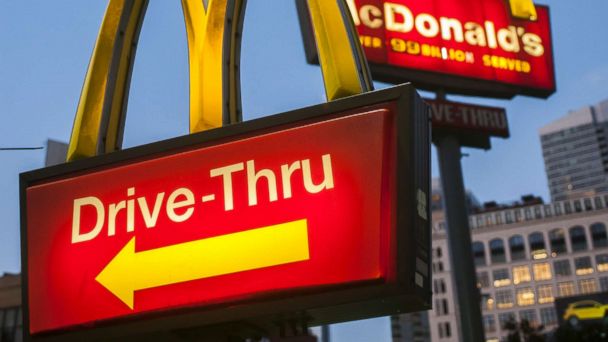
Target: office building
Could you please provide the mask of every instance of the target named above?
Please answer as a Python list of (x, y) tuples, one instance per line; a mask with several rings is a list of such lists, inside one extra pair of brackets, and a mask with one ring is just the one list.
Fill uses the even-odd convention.
[(557, 201), (591, 195), (598, 193), (608, 192), (608, 99), (596, 105), (584, 107), (565, 116), (543, 127), (539, 130), (546, 172), (552, 200)]
[(21, 279), (20, 275), (12, 274), (2, 274), (0, 277), (0, 341), (5, 342), (17, 342), (22, 341), (22, 322), (21, 299)]

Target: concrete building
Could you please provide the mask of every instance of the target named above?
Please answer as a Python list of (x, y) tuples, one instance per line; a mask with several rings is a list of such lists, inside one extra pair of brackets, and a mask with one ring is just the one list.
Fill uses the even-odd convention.
[(21, 279), (20, 275), (12, 274), (4, 274), (0, 276), (0, 341), (5, 342), (18, 342), (22, 341), (22, 322), (21, 299)]
[[(526, 201), (507, 206), (491, 205), (470, 216), (474, 257), (481, 296), (484, 328), (487, 341), (501, 341), (508, 333), (502, 325), (511, 317), (518, 321), (525, 319), (535, 325), (545, 325), (544, 332), (550, 332), (557, 327), (557, 318), (553, 303), (555, 298), (604, 291), (608, 291), (608, 195), (599, 195), (573, 200), (561, 201), (545, 204), (533, 197), (525, 197)], [(429, 313), (429, 321), (431, 341), (459, 341), (458, 321), (453, 276), (450, 266), (443, 213), (438, 211), (433, 214), (433, 272), (434, 308)]]
[(608, 99), (596, 105), (584, 107), (565, 116), (543, 127), (539, 131), (548, 182), (552, 200), (556, 201), (601, 193), (608, 191)]

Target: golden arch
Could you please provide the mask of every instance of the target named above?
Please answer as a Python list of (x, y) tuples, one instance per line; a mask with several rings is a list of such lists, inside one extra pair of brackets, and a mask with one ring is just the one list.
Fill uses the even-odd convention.
[[(132, 69), (139, 33), (149, 0), (109, 0), (85, 78), (74, 122), (66, 161), (71, 161), (119, 150), (121, 146)], [(241, 121), (239, 72), (240, 40), (246, 0), (181, 0), (188, 42), (190, 87), (190, 133), (198, 132)], [(307, 0), (319, 53), (327, 98), (331, 100), (371, 90), (373, 85), (345, 0)]]

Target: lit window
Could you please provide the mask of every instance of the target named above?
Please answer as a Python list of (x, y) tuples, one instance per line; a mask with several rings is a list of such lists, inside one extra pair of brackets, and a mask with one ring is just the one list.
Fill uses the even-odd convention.
[(515, 235), (511, 237), (508, 239), (511, 257), (511, 261), (521, 260), (525, 259), (525, 251), (524, 240), (522, 236), (520, 235)]
[(493, 283), (495, 287), (498, 287), (507, 286), (511, 284), (511, 279), (509, 278), (508, 269), (504, 268), (506, 269), (498, 269), (493, 271), (493, 277), (494, 281)]
[(579, 281), (579, 286), (581, 294), (587, 294), (594, 293), (598, 291), (597, 287), (597, 283), (595, 279), (583, 279)]
[(553, 325), (557, 324), (557, 316), (554, 308), (552, 307), (549, 307), (540, 309), (541, 323), (545, 326)]
[(482, 294), (481, 297), (482, 310), (493, 310), (494, 308), (494, 301), (489, 294)]
[(539, 264), (534, 264), (533, 267), (534, 277), (536, 281), (546, 280), (550, 280), (552, 279), (552, 275), (550, 265), (549, 263), (537, 263)]
[(545, 246), (544, 238), (542, 233), (538, 232), (533, 232), (535, 233), (530, 234), (528, 238), (530, 246), (530, 251), (532, 258), (536, 260), (539, 259), (543, 259), (547, 257), (547, 252)]
[(550, 303), (554, 302), (553, 289), (552, 285), (543, 285), (538, 287), (538, 302), (539, 304)]
[(554, 261), (554, 271), (556, 276), (558, 277), (571, 276), (572, 272), (571, 273), (570, 261), (568, 260), (556, 260), (558, 261)]
[(535, 296), (534, 292), (532, 288), (523, 288), (521, 289), (517, 289), (516, 292), (517, 303), (519, 306), (523, 306), (534, 305), (535, 301)]
[(601, 255), (596, 255), (596, 262), (597, 270), (600, 272), (604, 272), (608, 271), (608, 254), (599, 254)]
[(594, 248), (607, 247), (608, 245), (608, 237), (606, 229), (606, 226), (602, 223), (595, 223), (590, 226), (591, 234), (593, 245)]
[(563, 297), (572, 296), (576, 294), (575, 288), (573, 282), (561, 282), (563, 283), (558, 283), (558, 295), (559, 297)]
[(519, 266), (513, 267), (513, 283), (516, 285), (522, 283), (531, 281), (531, 279), (530, 270), (528, 265), (522, 265), (524, 266)]
[(587, 242), (584, 228), (580, 226), (576, 226), (569, 229), (570, 238), (572, 247), (572, 250), (575, 251), (587, 250)]
[(514, 303), (513, 302), (513, 292), (510, 290), (499, 290), (501, 291), (496, 291), (496, 305), (498, 309), (504, 309), (513, 307)]
[(495, 315), (487, 315), (483, 316), (483, 321), (484, 331), (487, 332), (495, 332), (496, 330), (496, 322), (494, 316)]
[(580, 257), (575, 259), (575, 274), (578, 275), (585, 275), (590, 274), (594, 272), (593, 267), (592, 269), (591, 258), (587, 256), (585, 257)]

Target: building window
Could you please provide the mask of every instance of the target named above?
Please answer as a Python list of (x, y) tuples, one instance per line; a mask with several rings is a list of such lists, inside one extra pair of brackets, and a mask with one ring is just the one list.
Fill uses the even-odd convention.
[(494, 299), (488, 294), (481, 294), (482, 300), (481, 302), (482, 304), (482, 310), (493, 310), (494, 308)]
[(538, 292), (537, 290), (538, 296), (538, 303), (541, 304), (550, 303), (554, 302), (553, 290), (553, 286), (551, 285), (542, 285), (538, 287)]
[(588, 256), (583, 257), (575, 258), (575, 274), (578, 275), (585, 275), (593, 273), (592, 263), (591, 262), (591, 258)]
[(598, 271), (600, 272), (604, 272), (608, 271), (608, 254), (598, 254), (600, 255), (596, 255), (596, 266)]
[(558, 295), (559, 297), (563, 297), (572, 296), (576, 294), (575, 288), (573, 282), (561, 282), (563, 283), (558, 283)]
[(523, 265), (521, 266), (515, 266), (512, 271), (513, 273), (513, 283), (516, 285), (522, 283), (531, 281), (531, 277), (530, 270), (528, 265)]
[(501, 213), (496, 213), (495, 216), (495, 221), (497, 225), (499, 225), (503, 224), (502, 216)]
[(513, 302), (513, 294), (512, 290), (499, 290), (501, 291), (496, 291), (495, 296), (496, 294), (496, 305), (498, 309), (504, 309), (513, 307), (514, 303)]
[(603, 208), (603, 204), (600, 197), (595, 197), (594, 199), (595, 207), (596, 211), (597, 209), (601, 209)]
[(436, 299), (435, 301), (437, 316), (440, 316), (447, 315), (449, 312), (448, 302), (447, 299)]
[(515, 313), (511, 312), (507, 312), (503, 313), (498, 313), (498, 318), (500, 329), (504, 330), (508, 330), (507, 324), (513, 324), (516, 322)]
[(577, 201), (574, 201), (575, 212), (581, 212), (582, 210), (582, 206), (580, 202), (581, 201), (575, 200)]
[(513, 223), (512, 211), (511, 213), (511, 211), (507, 211), (505, 214), (505, 219), (507, 224)]
[(545, 217), (550, 217), (552, 216), (552, 212), (551, 207), (550, 205), (545, 205), (544, 207), (544, 211)]
[(434, 288), (434, 293), (437, 294), (442, 294), (446, 292), (446, 288), (444, 279), (440, 278), (439, 279), (435, 279), (433, 282)]
[(443, 257), (442, 256), (442, 249), (441, 247), (437, 247), (436, 250), (436, 256), (439, 258)]
[(529, 288), (525, 288), (517, 289), (516, 291), (517, 305), (521, 306), (525, 306), (534, 305), (535, 301), (535, 296), (534, 291), (533, 289), (528, 287)]
[(568, 214), (572, 213), (572, 209), (571, 204), (570, 202), (564, 202), (564, 210), (566, 214)]
[[(6, 309), (0, 309), (0, 341), (20, 341), (22, 332), (22, 317), (21, 308), (17, 307), (14, 307)], [(3, 322), (2, 317), (4, 320)]]
[(587, 249), (587, 242), (585, 234), (584, 228), (580, 226), (576, 226), (569, 229), (570, 238), (573, 252), (574, 251), (578, 251), (585, 250)]
[(448, 322), (440, 322), (439, 324), (438, 322), (438, 327), (439, 337), (442, 338), (447, 338), (451, 337), (451, 330), (450, 323)]
[(560, 203), (555, 203), (554, 206), (554, 211), (556, 216), (560, 216), (562, 214), (562, 210), (561, 205)]
[(538, 325), (538, 322), (536, 314), (536, 310), (532, 309), (528, 310), (524, 310), (520, 311), (520, 321), (527, 321), (530, 325), (530, 326), (534, 327)]
[(483, 321), (484, 331), (487, 332), (495, 332), (496, 330), (496, 324), (495, 320), (494, 315), (484, 315), (483, 317)]
[(579, 281), (580, 294), (588, 294), (598, 292), (597, 285), (597, 283), (595, 279), (583, 279)]
[(600, 290), (603, 292), (607, 292), (608, 290), (608, 277), (601, 277), (599, 278), (600, 286)]
[(534, 279), (537, 281), (547, 280), (551, 280), (552, 279), (552, 275), (550, 265), (549, 263), (539, 263), (533, 265)]
[(515, 235), (511, 237), (508, 239), (511, 257), (512, 262), (513, 261), (521, 260), (525, 259), (525, 251), (524, 240), (522, 236), (520, 235)]
[(602, 223), (595, 223), (590, 226), (593, 247), (596, 248), (604, 247), (608, 246), (608, 237), (606, 229), (606, 226)]
[(585, 209), (586, 211), (590, 211), (593, 210), (591, 199), (587, 198), (585, 200), (584, 198), (584, 203)]
[(534, 209), (535, 217), (537, 219), (541, 219), (542, 217), (541, 211), (541, 207), (540, 206), (536, 206)]
[(511, 280), (509, 277), (508, 269), (504, 268), (502, 269), (497, 269), (493, 271), (494, 286), (497, 287), (507, 286), (511, 284)]
[(474, 257), (474, 261), (476, 266), (482, 266), (486, 265), (485, 252), (484, 244), (481, 242), (477, 241), (472, 244), (472, 248)]
[(551, 252), (554, 257), (562, 254), (567, 252), (565, 237), (564, 229), (560, 228), (550, 230), (549, 234), (549, 238), (551, 247)]
[(491, 240), (489, 244), (490, 248), (491, 262), (494, 264), (499, 263), (503, 263), (506, 261), (504, 247), (504, 243), (502, 239), (493, 239), (495, 240)]
[(557, 277), (570, 276), (572, 274), (569, 260), (556, 260), (558, 261), (554, 261), (554, 268), (555, 274)]
[(541, 324), (545, 326), (553, 325), (557, 324), (557, 316), (554, 308), (552, 307), (548, 307), (546, 308), (541, 308), (540, 311), (541, 320)]
[(527, 220), (531, 220), (532, 218), (532, 214), (530, 208), (525, 208), (524, 211), (525, 219)]
[(539, 232), (535, 232), (530, 234), (528, 238), (530, 246), (530, 252), (533, 259), (543, 259), (547, 257), (547, 253), (545, 248), (545, 244), (543, 234)]
[(478, 272), (477, 275), (478, 287), (481, 288), (486, 288), (490, 286), (490, 283), (489, 276), (488, 272)]

